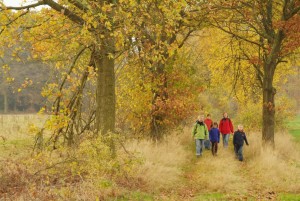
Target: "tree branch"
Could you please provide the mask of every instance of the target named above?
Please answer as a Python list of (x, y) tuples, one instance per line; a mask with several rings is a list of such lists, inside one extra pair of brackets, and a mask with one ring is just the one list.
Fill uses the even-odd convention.
[[(267, 33), (262, 30), (260, 31), (259, 29), (260, 27), (260, 29), (263, 27), (261, 27), (256, 15), (255, 12), (256, 9), (252, 7), (253, 13), (253, 15), (252, 15), (256, 23), (259, 27), (258, 29), (257, 27), (254, 27), (256, 26), (252, 24), (250, 20), (246, 23), (248, 25), (253, 29), (256, 31), (254, 32), (261, 36), (265, 38), (270, 38)], [(245, 19), (247, 19), (247, 18), (244, 13), (244, 12), (238, 9), (235, 10)]]
[(300, 6), (295, 8), (291, 11), (289, 18), (293, 17), (294, 15), (299, 14), (300, 10)]
[[(257, 77), (262, 88), (263, 84), (263, 73), (259, 67), (260, 66), (253, 63), (252, 64), (252, 65), (255, 69), (257, 73)], [(247, 58), (248, 61), (250, 61), (250, 57), (244, 52), (246, 51), (242, 51), (243, 55)]]
[(74, 22), (80, 25), (84, 25), (85, 23), (85, 21), (80, 17), (72, 12), (68, 9), (64, 7), (52, 0), (43, 0), (45, 3), (53, 9), (61, 13), (69, 19)]
[(70, 3), (79, 9), (84, 12), (88, 11), (88, 8), (78, 1), (76, 0), (68, 0), (69, 4)]
[(225, 29), (218, 23), (216, 19), (213, 20), (216, 22), (216, 25), (212, 24), (211, 25), (219, 29), (220, 29), (226, 33), (227, 33), (242, 40), (255, 45), (259, 47), (260, 47), (262, 46), (258, 43), (254, 41), (252, 41), (248, 39), (234, 33)]
[(185, 42), (189, 37), (194, 30), (192, 29), (191, 31), (190, 29), (184, 38), (178, 46), (178, 48), (181, 48), (184, 44)]
[(54, 168), (58, 165), (66, 163), (70, 163), (76, 161), (78, 161), (74, 158), (72, 159), (70, 159), (63, 161), (58, 162), (46, 167), (47, 168), (41, 169), (37, 171), (33, 174), (35, 176), (41, 172), (46, 171), (46, 170)]
[[(64, 85), (67, 79), (67, 78), (72, 72), (75, 66), (77, 61), (82, 54), (88, 47), (83, 47), (78, 53), (75, 57), (69, 69), (69, 70), (65, 76), (59, 88), (59, 91), (62, 91)], [(59, 97), (54, 101), (53, 105), (56, 105), (56, 112), (58, 112), (60, 108), (60, 103), (61, 97)]]
[(62, 13), (65, 16), (72, 21), (80, 25), (84, 25), (85, 23), (85, 22), (82, 18), (75, 14), (67, 8), (59, 4), (52, 0), (40, 0), (40, 1), (34, 4), (26, 5), (27, 6), (13, 7), (1, 7), (0, 11), (1, 10), (20, 10), (34, 8), (43, 5), (47, 5), (58, 12)]
[(8, 26), (20, 18), (30, 12), (28, 11), (30, 10), (26, 9), (28, 10), (22, 13), (14, 19), (13, 20), (9, 20), (11, 21), (9, 22), (3, 26)]
[[(28, 10), (26, 11), (15, 18), (16, 19), (10, 20), (11, 21), (6, 24), (4, 25), (1, 25), (5, 27), (10, 25), (21, 17), (25, 15), (30, 11)], [(2, 33), (5, 29), (4, 27), (0, 32), (0, 36)]]

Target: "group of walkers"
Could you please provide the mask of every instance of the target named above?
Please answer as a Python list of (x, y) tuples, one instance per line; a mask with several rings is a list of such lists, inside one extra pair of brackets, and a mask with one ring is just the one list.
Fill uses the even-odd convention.
[(222, 136), (223, 146), (226, 150), (228, 148), (229, 138), (230, 138), (230, 134), (234, 134), (233, 139), (234, 150), (237, 158), (241, 161), (243, 161), (243, 148), (244, 142), (249, 146), (246, 136), (245, 132), (243, 130), (243, 125), (238, 125), (238, 130), (234, 132), (233, 124), (227, 113), (223, 113), (223, 117), (218, 124), (217, 122), (213, 122), (209, 113), (204, 120), (204, 115), (200, 115), (193, 128), (192, 133), (194, 139), (196, 144), (196, 155), (198, 159), (201, 156), (205, 148), (207, 149), (211, 149), (213, 156), (217, 156), (218, 148), (218, 144), (220, 141), (220, 133)]

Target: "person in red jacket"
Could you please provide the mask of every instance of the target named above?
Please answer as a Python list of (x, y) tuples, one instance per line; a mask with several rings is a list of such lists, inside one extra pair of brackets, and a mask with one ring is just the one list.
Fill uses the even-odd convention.
[(228, 114), (225, 112), (223, 113), (223, 117), (220, 121), (219, 126), (220, 133), (222, 134), (223, 143), (223, 147), (227, 148), (228, 147), (228, 143), (230, 135), (230, 134), (234, 132), (234, 129), (231, 121), (229, 117), (228, 119)]
[(209, 132), (211, 128), (212, 128), (213, 124), (213, 122), (211, 118), (210, 114), (207, 114), (207, 116), (205, 120), (204, 121), (204, 122), (207, 126)]
[[(211, 118), (210, 114), (207, 114), (206, 119), (205, 118), (204, 122), (206, 125), (208, 129), (208, 133), (209, 132), (213, 125), (212, 126), (213, 122)], [(204, 142), (205, 148), (209, 150), (211, 146), (211, 144), (210, 140), (205, 140)]]

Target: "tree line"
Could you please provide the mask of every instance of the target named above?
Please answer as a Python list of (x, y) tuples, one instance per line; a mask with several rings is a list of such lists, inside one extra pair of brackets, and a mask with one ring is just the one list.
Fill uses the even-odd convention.
[[(299, 50), (299, 20), (300, 2), (291, 0), (278, 1), (242, 0), (217, 1), (181, 0), (177, 1), (99, 0), (80, 1), (74, 0), (55, 1), (51, 0), (40, 0), (34, 3), (18, 7), (9, 7), (1, 3), (1, 21), (0, 36), (2, 45), (10, 47), (17, 43), (30, 46), (31, 56), (27, 59), (37, 59), (51, 65), (51, 69), (56, 72), (56, 79), (44, 87), (42, 94), (52, 104), (51, 111), (53, 115), (49, 121), (54, 134), (51, 139), (55, 143), (64, 137), (70, 144), (74, 143), (75, 137), (82, 134), (87, 130), (91, 130), (96, 134), (100, 133), (104, 135), (118, 127), (127, 128), (140, 133), (147, 133), (154, 139), (161, 138), (164, 130), (177, 124), (199, 109), (197, 96), (210, 87), (210, 78), (214, 73), (204, 67), (197, 69), (190, 57), (196, 48), (192, 48), (198, 36), (205, 37), (205, 33), (213, 33), (215, 29), (226, 38), (229, 56), (226, 60), (230, 60), (227, 70), (232, 72), (234, 79), (230, 84), (234, 91), (240, 90), (240, 86), (255, 84), (252, 92), (262, 99), (260, 103), (262, 107), (262, 133), (264, 143), (274, 145), (275, 119), (275, 95), (277, 91), (273, 84), (276, 74)], [(15, 56), (23, 50), (15, 49)]]

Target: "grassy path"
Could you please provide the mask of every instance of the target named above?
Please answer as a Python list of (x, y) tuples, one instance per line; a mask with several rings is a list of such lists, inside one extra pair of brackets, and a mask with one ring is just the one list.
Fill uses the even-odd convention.
[[(241, 162), (235, 159), (232, 146), (225, 150), (220, 143), (217, 157), (213, 157), (209, 150), (205, 150), (204, 155), (200, 158), (193, 157), (190, 161), (190, 165), (186, 169), (183, 180), (184, 186), (178, 190), (178, 196), (183, 200), (199, 201), (206, 200), (251, 200), (255, 201), (260, 200), (286, 200), (292, 201), (300, 200), (300, 186), (298, 182), (300, 178), (300, 170), (299, 161), (286, 160), (279, 155), (266, 153), (259, 155), (252, 154), (257, 150), (257, 144), (253, 143), (256, 138), (250, 135), (250, 144), (252, 142), (249, 147), (245, 146), (244, 149), (245, 161)], [(293, 172), (294, 175), (289, 174)]]
[[(260, 155), (252, 152), (259, 152), (260, 150), (257, 140), (258, 137), (250, 136), (250, 147), (244, 147), (245, 162), (240, 162), (235, 159), (232, 146), (225, 150), (219, 143), (219, 152), (217, 157), (213, 157), (209, 150), (205, 150), (203, 157), (198, 159), (194, 157), (190, 160), (190, 165), (186, 170), (184, 177), (185, 187), (179, 190), (178, 196), (185, 200), (245, 200), (279, 200), (292, 201), (300, 200), (300, 188), (299, 184), (300, 174), (300, 163), (297, 152), (298, 151), (291, 147), (291, 141), (283, 142), (277, 142), (277, 152), (273, 153), (269, 152)], [(298, 147), (300, 142), (300, 114), (295, 120), (288, 122), (289, 132), (297, 142), (295, 146)], [(282, 156), (291, 156), (289, 159)]]
[(187, 171), (185, 176), (187, 184), (189, 187), (190, 191), (181, 191), (186, 193), (182, 193), (181, 197), (190, 200), (258, 200), (259, 197), (264, 197), (261, 190), (263, 187), (255, 182), (255, 177), (252, 177), (249, 173), (249, 168), (246, 162), (240, 162), (235, 159), (232, 147), (224, 149), (220, 146), (218, 156), (213, 157), (209, 150), (205, 152), (202, 158), (196, 159), (192, 159), (193, 166)]

